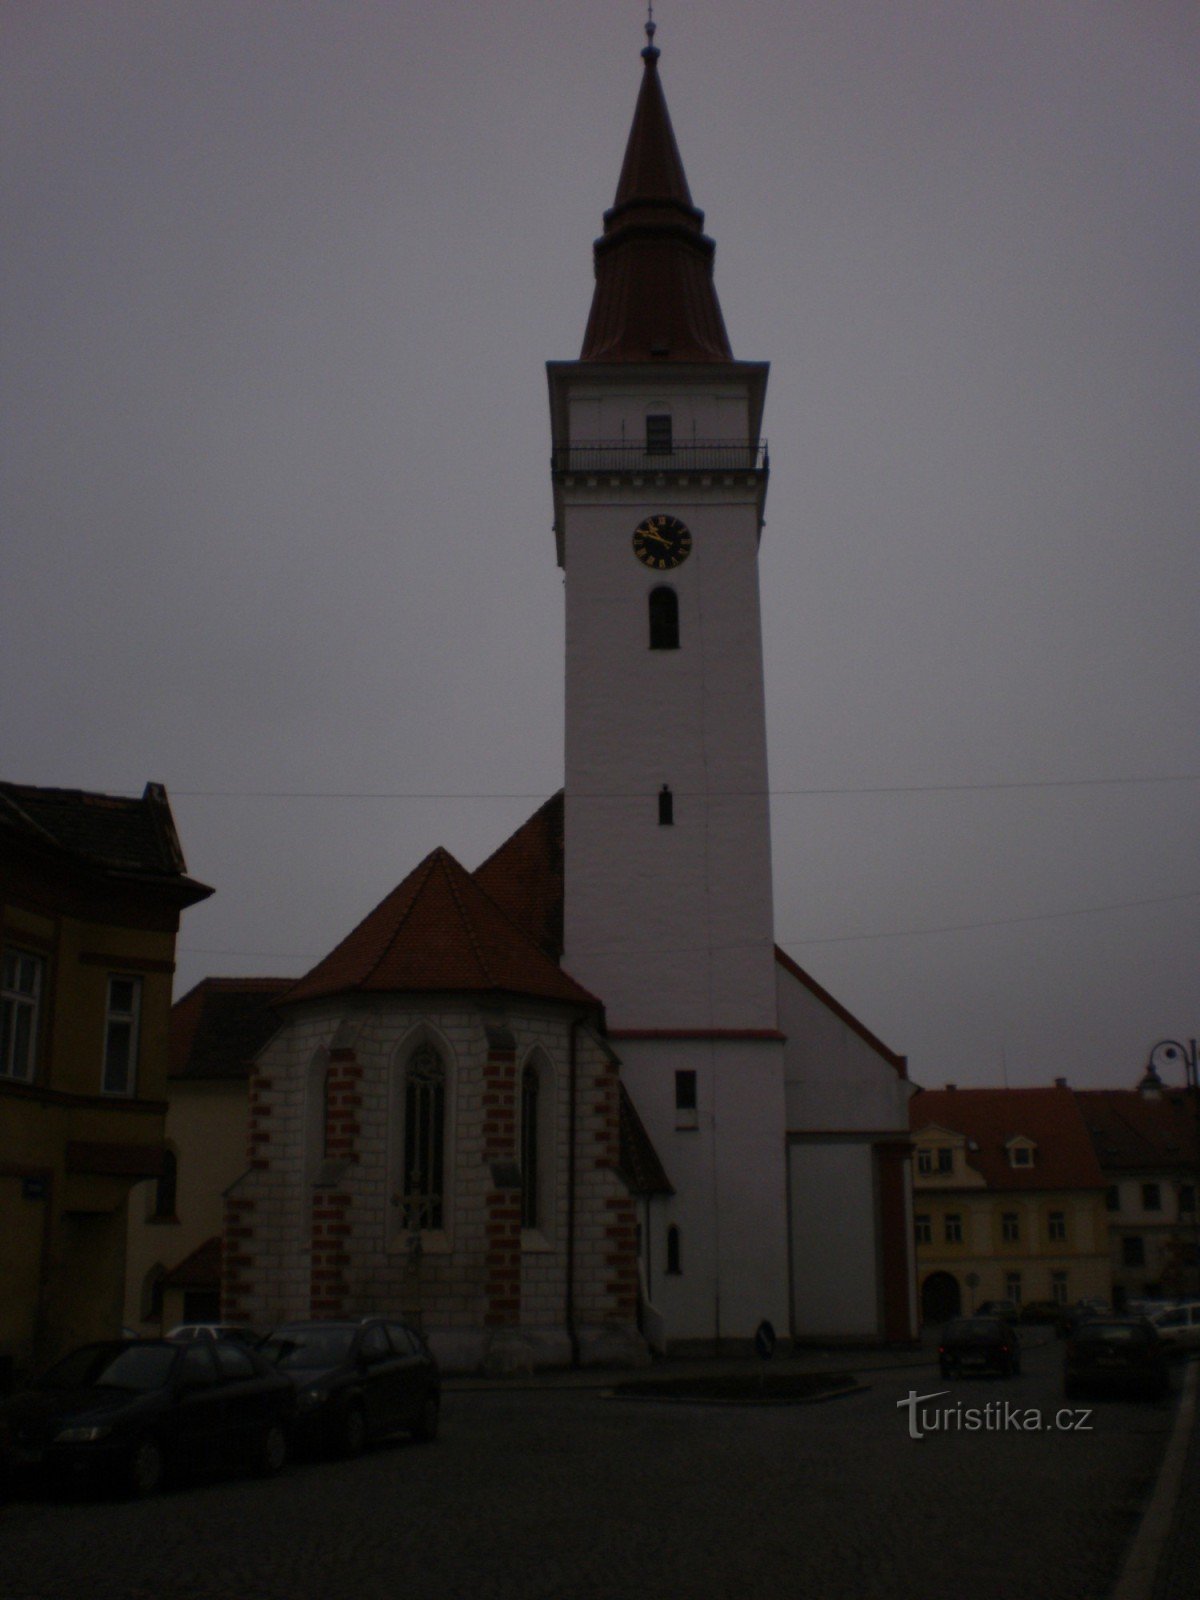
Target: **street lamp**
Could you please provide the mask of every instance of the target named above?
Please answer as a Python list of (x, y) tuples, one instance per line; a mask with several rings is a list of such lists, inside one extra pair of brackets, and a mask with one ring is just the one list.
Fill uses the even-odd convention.
[[(1174, 1068), (1182, 1064), (1186, 1087), (1192, 1099), (1195, 1122), (1195, 1136), (1196, 1144), (1194, 1155), (1198, 1177), (1200, 1177), (1200, 1075), (1197, 1058), (1197, 1040), (1192, 1038), (1185, 1043), (1172, 1039), (1159, 1040), (1150, 1050), (1146, 1070), (1158, 1077), (1160, 1067), (1166, 1066)], [(1193, 1183), (1193, 1201), (1194, 1257), (1192, 1266), (1197, 1275), (1197, 1287), (1200, 1287), (1200, 1183)]]

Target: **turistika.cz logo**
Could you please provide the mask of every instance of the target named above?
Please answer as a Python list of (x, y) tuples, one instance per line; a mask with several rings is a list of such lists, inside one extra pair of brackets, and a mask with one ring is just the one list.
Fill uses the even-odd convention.
[(938, 1391), (923, 1395), (910, 1390), (907, 1398), (897, 1402), (897, 1408), (908, 1411), (908, 1429), (910, 1438), (919, 1440), (931, 1433), (1091, 1431), (1091, 1410), (1060, 1409), (1048, 1416), (1036, 1408), (1022, 1407), (1007, 1401), (990, 1402), (982, 1406), (965, 1406), (958, 1402), (945, 1407), (933, 1407), (926, 1404), (948, 1395), (951, 1391)]

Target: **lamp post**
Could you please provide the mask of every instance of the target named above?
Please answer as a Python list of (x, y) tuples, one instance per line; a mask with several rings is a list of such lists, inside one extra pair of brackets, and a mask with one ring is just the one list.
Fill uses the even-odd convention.
[[(1197, 1040), (1192, 1038), (1186, 1042), (1172, 1039), (1159, 1040), (1150, 1050), (1146, 1070), (1158, 1076), (1160, 1067), (1183, 1067), (1186, 1086), (1192, 1101), (1195, 1124), (1195, 1142), (1194, 1161), (1200, 1178), (1200, 1071), (1198, 1071)], [(1196, 1287), (1200, 1289), (1200, 1183), (1193, 1182), (1193, 1260), (1191, 1265), (1196, 1277)]]

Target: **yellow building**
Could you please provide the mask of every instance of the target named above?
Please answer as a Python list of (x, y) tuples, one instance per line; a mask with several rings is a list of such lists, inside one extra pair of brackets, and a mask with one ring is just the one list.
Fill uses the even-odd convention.
[(0, 1217), (0, 1367), (19, 1370), (40, 1364), (85, 1339), (117, 1333), (122, 1320), (126, 1202), (131, 1185), (160, 1171), (163, 1151), (168, 1027), (176, 938), (181, 910), (213, 892), (187, 876), (165, 789), (149, 783), (140, 799), (0, 783)]
[(1074, 1095), (1060, 1079), (1053, 1088), (919, 1091), (909, 1103), (915, 1150), (913, 1208), (922, 1321), (937, 1322), (991, 1300), (1069, 1304), (1088, 1297), (1111, 1298), (1112, 1286), (1104, 1178)]
[(292, 979), (208, 978), (173, 1006), (170, 1027), (168, 1099), (163, 1173), (138, 1185), (130, 1196), (124, 1321), (144, 1335), (158, 1335), (181, 1323), (220, 1319), (220, 1240), (224, 1223), (224, 1191), (246, 1170), (249, 1112), (249, 1079), (253, 1058), (280, 1025), (270, 1000), (293, 984)]

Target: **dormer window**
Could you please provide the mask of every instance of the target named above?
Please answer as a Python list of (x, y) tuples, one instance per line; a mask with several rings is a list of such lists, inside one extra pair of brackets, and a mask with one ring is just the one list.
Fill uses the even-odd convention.
[(1031, 1168), (1034, 1163), (1034, 1151), (1031, 1145), (1022, 1143), (1009, 1146), (1010, 1165), (1015, 1168)]
[(671, 454), (673, 449), (672, 430), (672, 416), (668, 413), (652, 413), (646, 415), (646, 453), (652, 455)]

